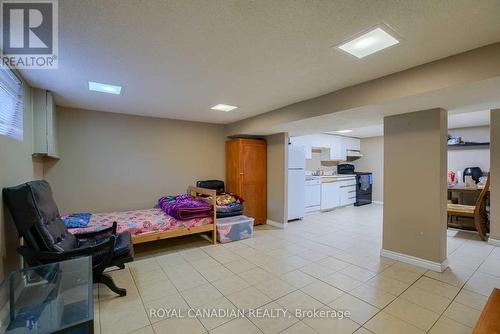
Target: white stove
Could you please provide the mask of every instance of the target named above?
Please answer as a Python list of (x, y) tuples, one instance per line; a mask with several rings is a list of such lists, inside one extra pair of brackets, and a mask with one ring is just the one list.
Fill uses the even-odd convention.
[(305, 181), (306, 179), (306, 185), (311, 184), (316, 184), (317, 182), (321, 182), (321, 176), (306, 175)]

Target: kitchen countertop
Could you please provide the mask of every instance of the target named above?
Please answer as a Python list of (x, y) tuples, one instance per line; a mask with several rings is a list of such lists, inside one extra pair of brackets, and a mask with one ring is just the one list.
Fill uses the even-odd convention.
[(339, 175), (327, 175), (319, 176), (322, 178), (353, 178), (357, 176), (354, 174), (341, 174)]

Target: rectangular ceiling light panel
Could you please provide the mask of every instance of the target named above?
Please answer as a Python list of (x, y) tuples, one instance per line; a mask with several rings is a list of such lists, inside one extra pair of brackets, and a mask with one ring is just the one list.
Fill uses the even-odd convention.
[(95, 82), (89, 81), (89, 90), (99, 92), (112, 94), (119, 95), (121, 94), (122, 87), (120, 86), (113, 85)]
[(399, 43), (399, 41), (380, 27), (378, 27), (360, 36), (350, 40), (336, 47), (342, 50), (359, 58), (363, 58), (367, 56)]
[(210, 109), (215, 110), (227, 112), (229, 112), (233, 110), (238, 108), (239, 107), (223, 104), (217, 104)]

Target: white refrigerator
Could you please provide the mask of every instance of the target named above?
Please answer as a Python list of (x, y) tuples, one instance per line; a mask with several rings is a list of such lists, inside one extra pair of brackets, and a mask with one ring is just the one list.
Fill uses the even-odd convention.
[(302, 146), (298, 146), (289, 144), (288, 147), (288, 220), (302, 219), (305, 214), (305, 190), (306, 192), (305, 183), (305, 148)]

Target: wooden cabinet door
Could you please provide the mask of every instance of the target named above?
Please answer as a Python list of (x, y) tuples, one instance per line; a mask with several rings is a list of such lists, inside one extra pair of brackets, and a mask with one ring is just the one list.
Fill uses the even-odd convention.
[(226, 142), (226, 191), (237, 195), (243, 197), (241, 189), (242, 189), (241, 178), (242, 169), (241, 164), (241, 143), (236, 140), (231, 140)]
[(241, 170), (240, 175), (241, 193), (242, 197), (245, 201), (245, 215), (255, 218), (255, 224), (265, 224), (267, 219), (267, 144), (263, 141), (251, 140), (242, 141), (241, 151)]

